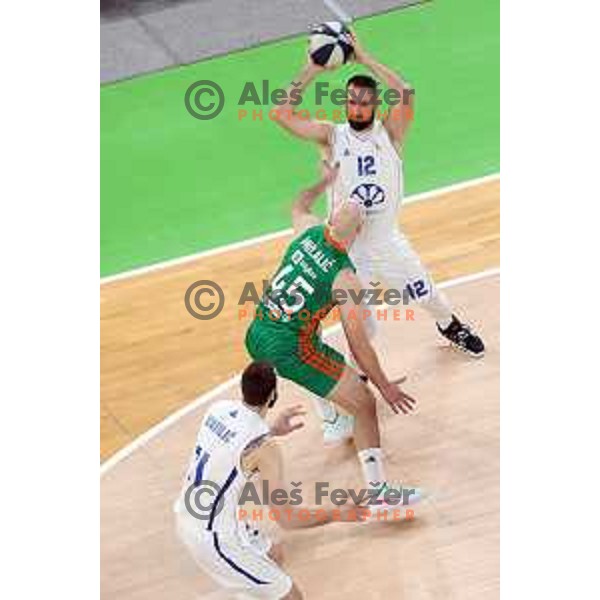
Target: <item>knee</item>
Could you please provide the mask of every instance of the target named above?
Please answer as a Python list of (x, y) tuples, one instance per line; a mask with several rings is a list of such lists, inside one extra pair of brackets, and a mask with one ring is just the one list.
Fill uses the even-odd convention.
[(362, 391), (356, 404), (356, 412), (355, 417), (363, 419), (376, 419), (376, 400), (372, 393), (368, 388), (367, 385), (361, 382)]
[(269, 550), (268, 555), (273, 561), (279, 565), (283, 565), (284, 555), (283, 546), (280, 542), (272, 545), (271, 549)]
[(292, 587), (288, 593), (289, 594), (286, 594), (282, 600), (302, 600), (303, 596), (296, 584), (294, 583), (293, 582)]

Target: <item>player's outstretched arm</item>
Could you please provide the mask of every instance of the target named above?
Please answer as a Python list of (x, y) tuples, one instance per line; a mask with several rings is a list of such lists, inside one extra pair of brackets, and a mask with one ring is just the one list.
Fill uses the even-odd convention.
[(415, 400), (398, 388), (398, 382), (390, 381), (381, 368), (377, 355), (368, 337), (363, 321), (363, 311), (365, 307), (358, 301), (352, 300), (360, 298), (361, 285), (355, 274), (349, 269), (345, 269), (339, 274), (334, 283), (334, 289), (343, 291), (344, 302), (338, 302), (343, 327), (351, 350), (359, 366), (371, 382), (377, 387), (384, 399), (390, 406), (395, 413), (402, 412), (406, 414), (414, 409)]
[(298, 418), (305, 416), (306, 412), (302, 405), (293, 405), (280, 412), (270, 426), (270, 432), (272, 436), (280, 437), (288, 435), (304, 426), (304, 422)]
[(314, 185), (304, 190), (297, 196), (292, 205), (292, 222), (296, 236), (311, 227), (319, 224), (323, 221), (312, 212), (316, 200), (333, 182), (337, 176), (339, 169), (339, 162), (332, 166), (323, 160), (323, 177)]
[(353, 33), (355, 62), (362, 64), (373, 72), (375, 76), (382, 80), (389, 89), (397, 90), (400, 100), (399, 104), (392, 106), (383, 122), (393, 143), (397, 146), (402, 146), (407, 131), (414, 114), (414, 88), (399, 75), (391, 69), (380, 63), (365, 50), (358, 40), (355, 33)]
[(305, 90), (312, 81), (323, 69), (309, 60), (301, 72), (294, 77), (290, 85), (286, 91), (286, 99), (284, 104), (273, 106), (273, 110), (279, 114), (279, 118), (275, 119), (281, 126), (299, 138), (316, 142), (322, 145), (328, 145), (331, 129), (331, 124), (321, 121), (317, 121), (301, 118), (296, 110), (298, 105), (298, 101), (302, 96)]

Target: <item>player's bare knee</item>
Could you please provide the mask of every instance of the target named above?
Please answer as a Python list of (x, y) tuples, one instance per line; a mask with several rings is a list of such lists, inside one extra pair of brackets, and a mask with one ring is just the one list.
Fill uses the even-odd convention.
[(365, 383), (361, 382), (360, 383), (357, 388), (357, 394), (356, 411), (355, 415), (357, 419), (374, 420), (377, 418), (376, 409), (376, 401), (374, 396)]
[(284, 600), (302, 600), (303, 596), (301, 592), (294, 582), (292, 586), (292, 587), (288, 593), (281, 599)]
[(273, 561), (279, 565), (283, 565), (284, 555), (283, 544), (277, 543), (278, 544), (273, 544), (268, 553), (268, 555)]

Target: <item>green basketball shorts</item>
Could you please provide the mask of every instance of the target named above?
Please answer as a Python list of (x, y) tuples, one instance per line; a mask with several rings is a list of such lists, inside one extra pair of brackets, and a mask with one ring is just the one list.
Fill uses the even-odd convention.
[(245, 340), (247, 351), (254, 360), (268, 361), (273, 365), (280, 376), (291, 380), (322, 398), (326, 398), (340, 379), (346, 365), (345, 357), (332, 347), (323, 342), (313, 327), (309, 326), (298, 331), (281, 323), (255, 319), (248, 329)]

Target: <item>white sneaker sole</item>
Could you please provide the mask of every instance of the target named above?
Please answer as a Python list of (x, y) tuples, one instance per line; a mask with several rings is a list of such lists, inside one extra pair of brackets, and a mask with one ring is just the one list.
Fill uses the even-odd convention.
[(468, 356), (472, 358), (476, 358), (477, 359), (485, 357), (485, 350), (480, 353), (475, 353), (445, 338), (450, 347), (459, 352)]

